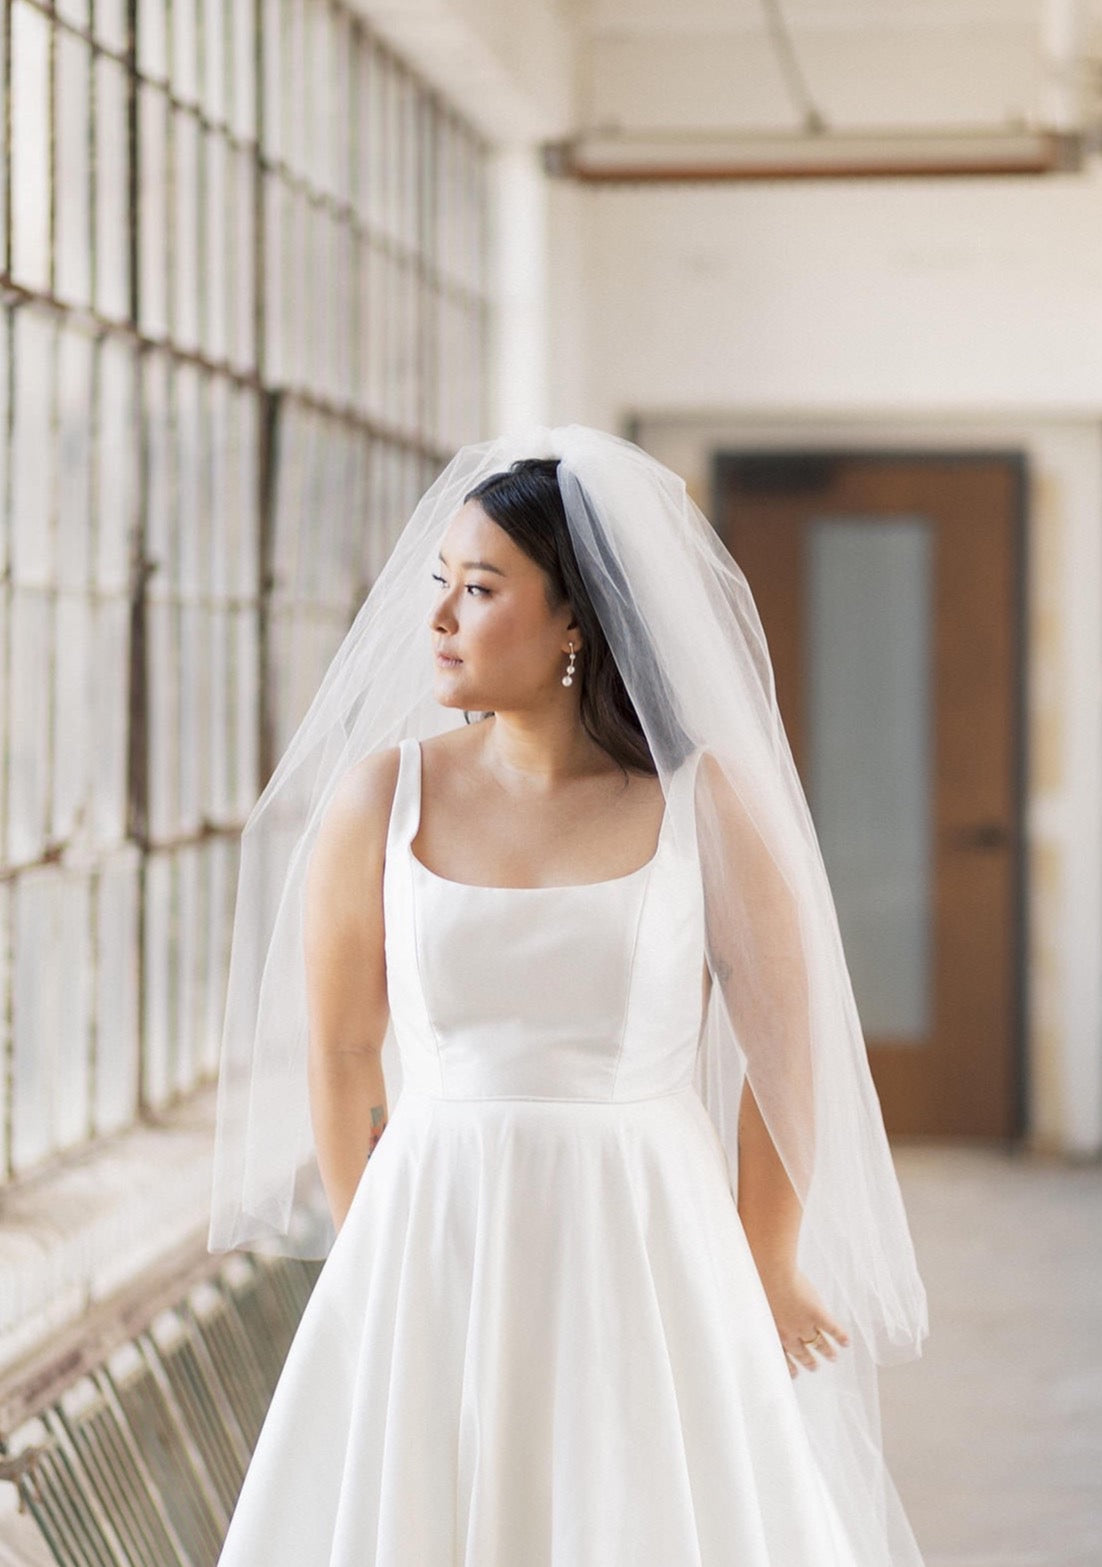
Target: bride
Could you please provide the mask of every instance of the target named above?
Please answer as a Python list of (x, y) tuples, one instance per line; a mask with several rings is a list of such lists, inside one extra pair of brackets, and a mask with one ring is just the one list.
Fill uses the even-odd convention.
[(748, 1563), (756, 1567), (916, 1567), (922, 1560), (882, 1457), (875, 1366), (920, 1353), (926, 1305), (870, 1074), (821, 856), (777, 708), (764, 636), (744, 577), (674, 475), (627, 441), (572, 425), (462, 449), (420, 502), (245, 829), (223, 1045), (210, 1248), (248, 1245), (327, 1257), (279, 1379), (220, 1562), (440, 1564)]

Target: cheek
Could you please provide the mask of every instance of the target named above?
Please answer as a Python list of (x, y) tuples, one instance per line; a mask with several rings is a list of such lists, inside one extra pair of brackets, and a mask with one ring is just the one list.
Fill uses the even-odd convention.
[(519, 611), (516, 605), (495, 601), (479, 604), (480, 613), (471, 616), (465, 630), (473, 646), (497, 653), (519, 653), (530, 640), (526, 618)]
[[(471, 600), (470, 611), (460, 622), (460, 640), (465, 644), (472, 659), (476, 657), (496, 666), (499, 675), (508, 669), (515, 675), (539, 677), (545, 669), (548, 660), (547, 641), (540, 636), (541, 608), (524, 597), (500, 591), (491, 600)], [(545, 607), (541, 617), (547, 617)]]

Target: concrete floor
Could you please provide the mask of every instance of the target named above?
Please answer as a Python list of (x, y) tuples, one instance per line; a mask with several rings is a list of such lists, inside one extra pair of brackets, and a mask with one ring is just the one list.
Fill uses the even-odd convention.
[(893, 1150), (930, 1305), (930, 1337), (921, 1360), (880, 1371), (886, 1454), (928, 1567), (1102, 1567), (1102, 1164), (1074, 1165), (984, 1149), (899, 1146)]

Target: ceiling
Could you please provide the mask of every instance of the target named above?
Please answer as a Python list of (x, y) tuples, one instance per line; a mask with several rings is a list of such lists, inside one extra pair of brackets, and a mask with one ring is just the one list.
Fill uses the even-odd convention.
[(593, 181), (893, 176), (945, 174), (1058, 174), (1082, 169), (1089, 155), (1102, 151), (1102, 0), (678, 0), (552, 0), (571, 41), (573, 130), (543, 146), (547, 172)]
[(1065, 172), (1102, 150), (1102, 0), (350, 0), (497, 146), (542, 146), (547, 172), (586, 178), (788, 178), (810, 173)]
[(576, 42), (576, 116), (580, 131), (666, 131), (794, 133), (813, 125), (831, 131), (1054, 125), (1070, 128), (1097, 111), (1102, 53), (1102, 4), (1093, 0), (771, 0), (559, 0), (559, 10)]

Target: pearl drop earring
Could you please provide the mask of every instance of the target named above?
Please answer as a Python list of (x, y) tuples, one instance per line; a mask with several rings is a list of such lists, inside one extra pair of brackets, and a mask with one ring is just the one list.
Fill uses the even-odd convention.
[(566, 673), (562, 678), (561, 683), (565, 686), (570, 686), (573, 682), (573, 678), (575, 655), (572, 642), (570, 645), (569, 660)]

